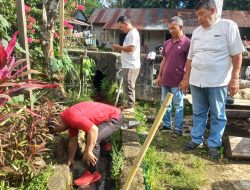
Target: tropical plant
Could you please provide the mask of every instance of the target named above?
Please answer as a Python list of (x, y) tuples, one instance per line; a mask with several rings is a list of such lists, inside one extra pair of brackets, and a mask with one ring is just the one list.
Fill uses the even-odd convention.
[(0, 39), (9, 39), (10, 37), (8, 35), (8, 29), (10, 28), (10, 24), (9, 23), (4, 17), (1, 13), (0, 16)]
[[(39, 89), (44, 88), (54, 88), (58, 86), (53, 84), (48, 84), (37, 79), (27, 79), (28, 74), (41, 74), (34, 70), (28, 70), (24, 59), (16, 61), (12, 53), (15, 47), (18, 31), (13, 36), (6, 48), (0, 45), (0, 168), (1, 166), (0, 176), (5, 178), (11, 186), (17, 186), (27, 180), (29, 180), (34, 176), (46, 165), (42, 158), (48, 149), (45, 146), (48, 141), (52, 140), (52, 136), (48, 134), (48, 130), (45, 126), (46, 117), (52, 109), (48, 106), (44, 106), (37, 109), (37, 113), (29, 109), (24, 105), (18, 105), (14, 102), (18, 100), (22, 102), (25, 98), (25, 96), (16, 96), (23, 93), (23, 90)], [(9, 168), (7, 171), (4, 169)], [(3, 187), (5, 184), (1, 184)]]
[(89, 94), (89, 87), (91, 87), (92, 81), (94, 75), (95, 63), (93, 59), (89, 58), (83, 58), (82, 61), (83, 62), (79, 65), (75, 65), (75, 68), (77, 72), (77, 76), (79, 76), (79, 90), (77, 98), (78, 98), (82, 95), (81, 94), (85, 95), (85, 96)]
[(15, 58), (11, 55), (14, 49), (16, 43), (16, 39), (18, 32), (17, 33), (16, 31), (11, 40), (5, 50), (1, 44), (0, 45), (0, 106), (5, 104), (9, 98), (10, 100), (12, 95), (17, 95), (15, 94), (20, 93), (24, 90), (29, 90), (43, 88), (54, 88), (58, 86), (53, 84), (48, 84), (35, 79), (27, 79), (26, 77), (31, 74), (40, 74), (40, 73), (34, 70), (27, 70), (27, 65), (23, 64), (27, 62), (23, 59), (16, 61), (15, 62)]
[(94, 76), (95, 72), (94, 74), (95, 63), (94, 60), (90, 58), (85, 58), (87, 59), (83, 59), (83, 60), (82, 66), (83, 64), (82, 72), (84, 73), (84, 77), (87, 78), (85, 79), (91, 81), (93, 76)]
[[(17, 30), (16, 19), (16, 1), (14, 0), (10, 0), (6, 1), (4, 0), (0, 0), (0, 5), (1, 3), (0, 9), (0, 13), (7, 21), (8, 19), (9, 26), (11, 26), (7, 29), (10, 30), (7, 32), (12, 32)], [(4, 37), (0, 36), (0, 40), (1, 39)], [(2, 20), (0, 18), (0, 24)]]
[[(43, 159), (49, 154), (51, 155), (51, 153), (47, 147), (47, 143), (53, 141), (53, 136), (49, 134), (46, 125), (46, 119), (49, 115), (52, 108), (49, 103), (47, 103), (42, 105), (38, 108), (39, 112), (35, 113), (31, 113), (28, 109), (16, 107), (11, 107), (7, 104), (2, 108), (1, 114), (10, 116), (4, 120), (0, 121), (0, 135), (1, 139), (0, 144), (0, 167), (2, 168), (0, 172), (0, 176), (6, 180), (13, 187), (18, 187), (25, 182), (29, 181), (35, 176), (39, 174), (42, 169), (46, 167), (46, 163)], [(17, 113), (14, 115), (9, 114), (15, 112)]]
[(116, 83), (111, 83), (109, 79), (105, 77), (106, 78), (103, 78), (101, 85), (101, 92), (104, 99), (109, 103), (113, 104), (115, 101), (116, 96), (116, 92), (118, 88), (118, 84)]
[(64, 87), (66, 76), (68, 76), (73, 79), (77, 76), (77, 73), (75, 69), (72, 61), (66, 51), (65, 51), (63, 56), (61, 59), (59, 56), (58, 50), (55, 55), (57, 57), (53, 57), (51, 60), (50, 65), (51, 75), (51, 79), (57, 81), (64, 97), (68, 96), (67, 95), (65, 89), (65, 85)]

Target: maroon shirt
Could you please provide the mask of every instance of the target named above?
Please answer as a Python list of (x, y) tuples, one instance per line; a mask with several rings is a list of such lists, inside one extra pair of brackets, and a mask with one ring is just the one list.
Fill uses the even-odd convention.
[(93, 125), (97, 125), (97, 126), (101, 123), (107, 121), (111, 119), (118, 119), (120, 116), (121, 112), (118, 108), (108, 105), (102, 103), (94, 102), (82, 102), (72, 106), (60, 113), (62, 119), (68, 128), (69, 130), (69, 137), (73, 137), (77, 135), (78, 135), (78, 130), (81, 130), (87, 133)]
[(163, 67), (161, 82), (161, 85), (167, 87), (178, 87), (180, 82), (183, 78), (185, 71), (184, 71), (190, 44), (190, 39), (184, 35), (178, 41), (174, 43), (172, 38), (168, 40), (164, 43), (162, 55), (164, 56), (165, 60)]

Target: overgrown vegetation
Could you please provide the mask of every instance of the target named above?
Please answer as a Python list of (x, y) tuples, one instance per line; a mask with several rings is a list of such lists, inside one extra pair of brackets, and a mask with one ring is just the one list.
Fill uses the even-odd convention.
[[(206, 152), (205, 148), (199, 148), (195, 154), (182, 154), (182, 147), (184, 143), (190, 140), (190, 137), (184, 136), (176, 139), (171, 137), (171, 133), (165, 133), (157, 132), (157, 133), (149, 148), (143, 161), (144, 173), (146, 181), (146, 185), (148, 189), (153, 190), (157, 190), (174, 189), (178, 190), (187, 189), (199, 189), (200, 186), (206, 182), (206, 175), (203, 170), (209, 166), (206, 160), (199, 157), (206, 158), (205, 153)], [(159, 103), (151, 103), (139, 102), (136, 107), (136, 119), (140, 121), (141, 125), (136, 128), (137, 132), (141, 138), (141, 142), (143, 145), (145, 138), (144, 132), (146, 135), (152, 125), (146, 121), (146, 115), (151, 115), (156, 116), (157, 112), (160, 106)], [(189, 106), (185, 106), (185, 113), (187, 114), (191, 113)]]
[(111, 139), (112, 145), (112, 151), (111, 155), (112, 157), (112, 161), (111, 176), (114, 181), (115, 179), (115, 189), (120, 189), (120, 177), (122, 169), (124, 158), (123, 153), (121, 149), (121, 131), (118, 131), (112, 135), (112, 141)]
[[(51, 176), (53, 171), (53, 167), (50, 165), (48, 165), (45, 170), (32, 178), (32, 180), (26, 181), (22, 184), (21, 185), (18, 189), (21, 190), (35, 190), (35, 189), (39, 190), (43, 190), (47, 189), (47, 183), (49, 176)], [(0, 184), (0, 190), (11, 190), (14, 189), (10, 186), (9, 182), (5, 181), (1, 181)]]
[[(43, 74), (34, 70), (28, 70), (24, 59), (16, 61), (12, 55), (16, 42), (16, 37), (18, 33), (16, 32), (10, 42), (4, 47), (0, 46), (0, 126), (0, 189), (10, 189), (14, 188), (21, 189), (46, 189), (47, 179), (50, 173), (49, 166), (53, 161), (53, 156), (49, 148), (49, 144), (53, 141), (53, 136), (49, 134), (46, 125), (46, 121), (49, 115), (58, 110), (54, 110), (54, 103), (46, 100), (44, 91), (39, 90), (33, 91), (33, 95), (31, 99), (28, 99), (29, 93), (24, 92), (24, 90), (47, 88), (54, 88), (58, 85), (49, 84), (39, 80), (43, 77), (39, 77), (34, 78), (34, 74)], [(53, 73), (59, 73), (64, 76), (70, 72), (74, 71), (74, 67), (68, 55), (65, 53), (65, 58), (61, 60), (58, 59), (53, 66)], [(34, 110), (30, 110), (30, 101), (34, 104)], [(28, 74), (33, 74), (33, 79), (27, 79)], [(60, 77), (58, 81), (64, 81), (66, 77)], [(90, 74), (87, 77), (92, 78), (89, 70), (84, 73)], [(78, 98), (85, 98), (89, 95), (85, 94)], [(86, 65), (81, 72), (85, 72)], [(76, 97), (72, 97), (75, 101)], [(5, 31), (5, 28), (0, 29)]]
[(116, 99), (116, 93), (118, 89), (118, 84), (116, 83), (111, 83), (109, 79), (105, 77), (102, 81), (101, 86), (101, 93), (102, 99), (104, 99), (107, 103), (114, 104)]

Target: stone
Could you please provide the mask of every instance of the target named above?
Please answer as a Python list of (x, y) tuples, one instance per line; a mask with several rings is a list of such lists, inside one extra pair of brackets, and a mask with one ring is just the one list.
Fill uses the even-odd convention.
[[(143, 173), (143, 169), (140, 167), (139, 167), (134, 177), (130, 187), (131, 190), (145, 190), (145, 187)], [(121, 185), (123, 188), (123, 184), (124, 185), (133, 166), (130, 162), (125, 161), (123, 167), (123, 172), (121, 176)]]
[(248, 80), (240, 80), (239, 85), (240, 89), (250, 88), (250, 81)]
[(227, 156), (233, 158), (244, 158), (249, 159), (250, 157), (250, 149), (249, 145), (250, 141), (250, 138), (238, 137), (233, 136), (229, 136), (228, 138), (228, 142), (227, 144), (228, 146), (226, 150)]
[(139, 142), (132, 142), (124, 144), (123, 144), (122, 148), (123, 152), (125, 158), (137, 158), (139, 152), (141, 148), (141, 146)]
[(135, 129), (123, 129), (122, 132), (122, 143), (133, 142), (139, 142), (140, 140), (137, 134)]
[(71, 179), (72, 179), (70, 170), (68, 166), (66, 165), (57, 165), (55, 169), (53, 175), (49, 177), (47, 186), (49, 190), (70, 190), (71, 188)]
[(234, 97), (237, 99), (241, 99), (250, 100), (250, 88), (247, 88), (243, 89), (239, 90), (239, 91)]

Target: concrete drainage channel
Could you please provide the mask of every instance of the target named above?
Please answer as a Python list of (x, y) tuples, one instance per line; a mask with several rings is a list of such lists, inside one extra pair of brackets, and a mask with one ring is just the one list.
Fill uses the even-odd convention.
[[(127, 178), (129, 172), (133, 165), (135, 159), (136, 159), (141, 148), (140, 141), (135, 129), (130, 129), (126, 128), (121, 130), (122, 135), (122, 150), (124, 154), (124, 159), (122, 173), (120, 179), (121, 188), (124, 185)], [(93, 184), (87, 187), (80, 187), (74, 189), (81, 190), (114, 190), (115, 188), (115, 183), (111, 178), (111, 164), (112, 159), (110, 154), (105, 152), (103, 156), (102, 154), (100, 160), (99, 165), (99, 169), (102, 175), (102, 180), (98, 183)], [(143, 170), (144, 169), (140, 168), (137, 173), (134, 179), (130, 189), (137, 190), (142, 190), (149, 189), (145, 187), (144, 179)], [(75, 178), (79, 177), (84, 170), (83, 165), (81, 161), (76, 167), (74, 174), (76, 176), (72, 176)]]
[[(99, 169), (101, 173), (102, 177), (100, 181), (97, 183), (92, 184), (86, 187), (74, 187), (75, 190), (113, 190), (114, 188), (114, 182), (111, 178), (111, 172), (110, 174), (111, 168), (111, 158), (110, 154), (104, 154), (106, 155), (101, 155), (101, 157), (99, 163)], [(76, 178), (80, 177), (84, 170), (84, 163), (81, 161), (77, 161), (77, 164), (73, 172), (73, 179), (78, 179)]]
[[(138, 154), (141, 148), (140, 140), (137, 134), (135, 129), (129, 129), (126, 127), (121, 130), (122, 152), (123, 150), (124, 159), (122, 171), (120, 179), (121, 188), (125, 184), (128, 174), (131, 169)], [(84, 162), (78, 159), (75, 162), (72, 174), (67, 165), (58, 165), (55, 169), (54, 174), (49, 178), (48, 183), (48, 190), (68, 190), (72, 189), (72, 176), (74, 180), (75, 179), (81, 176), (84, 170)], [(102, 180), (98, 183), (92, 184), (86, 187), (73, 187), (74, 190), (115, 190), (115, 181), (112, 180), (111, 175), (111, 165), (112, 159), (110, 153), (107, 152), (101, 155), (99, 163), (99, 170), (102, 176)], [(66, 151), (66, 138), (59, 138), (56, 140), (56, 144), (55, 155), (56, 159), (62, 163), (66, 163), (67, 156)], [(140, 166), (134, 178), (130, 189), (137, 190), (143, 190), (147, 189), (144, 182), (143, 170)], [(79, 154), (78, 158), (82, 158)]]

